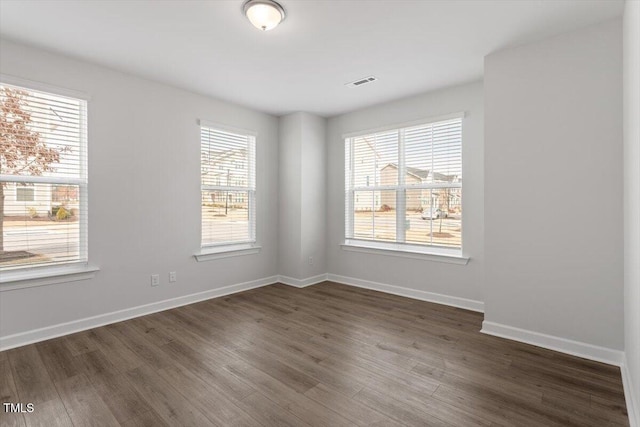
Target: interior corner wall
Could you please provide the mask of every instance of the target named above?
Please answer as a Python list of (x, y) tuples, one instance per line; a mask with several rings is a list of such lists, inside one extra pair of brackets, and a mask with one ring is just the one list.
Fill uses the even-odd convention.
[[(623, 38), (624, 54), (624, 126), (624, 232), (625, 240), (624, 244), (625, 320), (625, 354), (630, 383), (626, 394), (632, 393), (634, 414), (630, 414), (640, 426), (640, 228), (640, 1), (627, 1), (625, 5)], [(628, 406), (628, 411), (633, 410)]]
[(486, 264), (485, 321), (615, 350), (623, 349), (623, 317), (622, 114), (622, 77), (621, 20), (615, 20), (534, 43), (497, 52), (485, 58), (485, 248)]
[[(327, 137), (327, 189), (328, 193), (327, 214), (327, 260), (329, 273), (362, 283), (372, 283), (401, 287), (403, 293), (429, 298), (442, 296), (472, 300), (474, 307), (481, 307), (483, 298), (484, 256), (484, 178), (483, 144), (484, 130), (483, 85), (481, 81), (421, 94), (340, 115), (329, 119)], [(343, 250), (341, 246), (345, 237), (344, 207), (345, 203), (345, 155), (344, 134), (403, 124), (418, 120), (423, 120), (458, 112), (465, 112), (462, 149), (464, 185), (463, 190), (463, 252), (471, 258), (467, 265), (459, 265), (427, 260), (414, 259), (378, 254), (362, 253)]]
[[(0, 292), (0, 338), (175, 298), (277, 276), (278, 224), (278, 119), (273, 116), (49, 52), (3, 40), (0, 44), (0, 73), (24, 79), (83, 92), (90, 96), (88, 107), (89, 205), (89, 261), (101, 268), (94, 279)], [(197, 263), (193, 256), (200, 248), (200, 131), (197, 118), (257, 132), (257, 239), (261, 247), (260, 253)], [(160, 274), (161, 286), (150, 287), (150, 274)], [(168, 271), (177, 271), (177, 283), (168, 283)]]
[(326, 135), (327, 119), (307, 113), (302, 113), (301, 163), (302, 167), (300, 179), (302, 184), (300, 196), (301, 226), (302, 241), (300, 254), (302, 269), (301, 278), (309, 278), (327, 273), (327, 266), (325, 257), (326, 235), (326, 211), (327, 207), (326, 188)]
[(289, 277), (300, 279), (302, 274), (300, 262), (300, 255), (302, 248), (302, 242), (300, 233), (301, 225), (301, 201), (300, 197), (302, 185), (300, 177), (301, 175), (302, 165), (300, 160), (301, 156), (302, 119), (300, 113), (294, 113), (279, 118), (279, 153), (278, 172), (279, 202), (278, 215), (279, 219), (278, 230), (279, 237), (278, 254), (278, 274)]
[(296, 112), (280, 118), (279, 175), (279, 274), (293, 279), (302, 280), (326, 273), (325, 249), (326, 171), (326, 154), (325, 145), (326, 119), (305, 112)]

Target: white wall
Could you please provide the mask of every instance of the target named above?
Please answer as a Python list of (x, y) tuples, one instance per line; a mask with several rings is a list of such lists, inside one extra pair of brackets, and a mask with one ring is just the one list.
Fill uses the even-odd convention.
[[(432, 92), (372, 107), (329, 119), (327, 140), (328, 146), (328, 219), (327, 256), (329, 273), (391, 285), (478, 301), (483, 300), (482, 283), (484, 275), (483, 128), (484, 124), (483, 105), (483, 87), (481, 82), (477, 82)], [(344, 142), (342, 134), (373, 129), (463, 111), (467, 114), (463, 123), (463, 251), (471, 259), (467, 265), (456, 265), (432, 261), (402, 258), (384, 255), (351, 252), (341, 249), (340, 245), (344, 239)]]
[[(0, 337), (184, 295), (267, 277), (277, 275), (278, 147), (278, 121), (275, 117), (103, 68), (6, 41), (0, 43), (0, 73), (84, 92), (92, 96), (89, 105), (89, 260), (101, 269), (95, 278), (90, 280), (0, 292)], [(200, 246), (199, 128), (196, 122), (199, 118), (257, 132), (257, 239), (263, 250), (258, 254), (199, 263), (192, 256)], [(151, 288), (149, 279), (152, 273), (161, 273), (161, 286)], [(168, 285), (168, 271), (177, 271), (178, 283)]]
[(613, 349), (623, 349), (622, 208), (622, 152), (621, 21), (615, 20), (539, 42), (494, 53), (485, 58), (485, 244), (486, 267), (485, 321)]
[(624, 21), (624, 134), (624, 235), (625, 267), (624, 271), (625, 293), (625, 353), (630, 382), (627, 394), (632, 394), (635, 399), (634, 406), (636, 423), (640, 424), (640, 363), (640, 1), (627, 1), (625, 5)]
[(326, 175), (325, 144), (326, 119), (305, 112), (297, 112), (280, 118), (279, 173), (280, 196), (279, 205), (279, 274), (295, 279), (305, 279), (326, 273), (325, 251), (326, 205)]
[(279, 201), (278, 209), (279, 221), (278, 228), (279, 238), (278, 261), (278, 274), (299, 279), (303, 278), (300, 265), (302, 245), (300, 233), (301, 225), (301, 200), (300, 196), (302, 191), (301, 172), (301, 154), (302, 122), (300, 113), (295, 113), (279, 118)]
[[(303, 113), (302, 118), (301, 163), (302, 167), (300, 179), (302, 183), (301, 202), (301, 227), (302, 241), (300, 254), (302, 267), (301, 278), (307, 278), (327, 273), (327, 266), (325, 257), (326, 235), (326, 211), (327, 207), (326, 176), (327, 169), (326, 156), (326, 135), (327, 119), (307, 113)], [(310, 263), (309, 257), (312, 257), (312, 263)]]

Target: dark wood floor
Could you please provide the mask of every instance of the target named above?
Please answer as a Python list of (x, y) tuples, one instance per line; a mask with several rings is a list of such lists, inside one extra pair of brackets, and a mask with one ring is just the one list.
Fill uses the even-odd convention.
[(171, 310), (0, 353), (0, 393), (2, 402), (34, 402), (35, 412), (22, 415), (0, 414), (1, 426), (18, 425), (229, 426), (277, 425), (306, 426), (432, 426), (628, 426), (619, 368), (481, 334), (482, 314), (327, 282), (303, 289), (274, 285)]

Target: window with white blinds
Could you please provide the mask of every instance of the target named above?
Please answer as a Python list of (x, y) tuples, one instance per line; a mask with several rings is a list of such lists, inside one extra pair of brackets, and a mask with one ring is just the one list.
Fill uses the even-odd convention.
[(381, 242), (380, 247), (391, 246), (395, 247), (412, 246), (457, 249), (462, 249), (462, 115), (445, 120), (345, 138), (345, 221), (346, 241), (362, 241)]
[(208, 125), (201, 121), (201, 205), (202, 223), (201, 246), (206, 247), (255, 242), (256, 228), (255, 195), (255, 135), (245, 133), (224, 130), (215, 125)]
[(0, 83), (0, 274), (5, 271), (72, 263), (87, 263), (87, 102), (83, 100), (27, 88)]

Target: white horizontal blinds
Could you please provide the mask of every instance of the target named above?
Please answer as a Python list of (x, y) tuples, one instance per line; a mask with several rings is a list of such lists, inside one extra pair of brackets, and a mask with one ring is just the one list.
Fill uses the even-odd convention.
[(398, 180), (397, 168), (398, 164), (398, 131), (391, 131), (351, 138), (352, 150), (352, 184), (351, 195), (353, 202), (353, 219), (352, 238), (360, 239), (375, 240), (396, 241), (396, 217), (388, 212), (396, 203), (396, 195)]
[(201, 126), (201, 145), (202, 235), (201, 246), (210, 246), (255, 241), (255, 137), (221, 130), (206, 126)]
[(87, 261), (87, 110), (86, 101), (0, 83), (0, 100), (2, 107), (0, 114), (2, 138), (0, 142), (0, 190), (4, 196), (4, 202), (0, 201), (0, 220), (2, 231), (0, 254), (0, 271), (4, 270)]
[(347, 163), (345, 217), (347, 238), (457, 248), (461, 248), (462, 118), (447, 120), (346, 139)]
[(395, 186), (397, 183), (397, 173), (394, 173), (394, 167), (397, 168), (398, 160), (398, 131), (392, 131), (353, 138), (353, 176), (355, 188), (367, 188), (371, 189), (388, 186)]
[(462, 134), (461, 119), (454, 119), (405, 129), (405, 159), (408, 177), (407, 184), (413, 185), (417, 184), (461, 182), (462, 170), (462, 159), (461, 154)]

